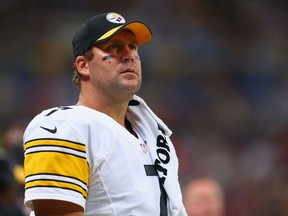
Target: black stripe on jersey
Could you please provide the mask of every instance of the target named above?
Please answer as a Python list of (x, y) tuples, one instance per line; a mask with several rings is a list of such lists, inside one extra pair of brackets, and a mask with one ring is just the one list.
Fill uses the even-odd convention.
[[(38, 181), (42, 181), (46, 182), (44, 181), (48, 182), (46, 181), (60, 182), (69, 184), (74, 185), (77, 187), (79, 187), (83, 189), (83, 191), (86, 191), (86, 194), (88, 192), (87, 189), (86, 189), (79, 185), (75, 183), (63, 180), (49, 179), (36, 179), (28, 181), (24, 184), (35, 182)], [(33, 187), (38, 187), (39, 185), (35, 186), (32, 186), (25, 189), (27, 189)], [(57, 188), (61, 188), (63, 187), (59, 187)], [(49, 185), (48, 187), (50, 187)], [(56, 185), (55, 187), (57, 187)]]
[(69, 188), (62, 187), (52, 186), (39, 185), (35, 186), (32, 186), (24, 189), (26, 190), (34, 188), (44, 187), (47, 188), (56, 188), (68, 190), (76, 192), (82, 195), (84, 199), (87, 199), (87, 197), (85, 196), (80, 192), (76, 190)]
[(33, 139), (28, 141), (24, 143), (24, 145), (28, 145), (27, 144), (35, 141), (39, 141), (44, 140), (51, 141), (55, 140), (56, 141), (61, 141), (66, 142), (77, 145), (84, 146), (85, 146), (85, 144), (77, 142), (72, 141), (70, 140), (62, 139), (52, 138), (54, 139), (48, 138), (43, 138), (39, 139)]
[(87, 152), (85, 151), (84, 151), (72, 148), (66, 146), (58, 145), (52, 145), (46, 144), (48, 145), (45, 144), (43, 145), (35, 146), (27, 147), (26, 150), (31, 148), (40, 147), (59, 147), (69, 149), (80, 152), (85, 153)]
[[(28, 175), (24, 178), (28, 179), (26, 178), (39, 175), (43, 175), (50, 176), (48, 175), (53, 176), (55, 176), (64, 177), (76, 180), (82, 183), (87, 186), (88, 186), (88, 184), (78, 178), (72, 176), (64, 175), (57, 174), (47, 173), (36, 173), (38, 174), (34, 174)], [(30, 180), (32, 181), (28, 181), (26, 182), (31, 182), (35, 180)]]
[(160, 203), (160, 216), (166, 216), (168, 215), (167, 208), (167, 194), (165, 190), (163, 185), (162, 185), (160, 181), (159, 180), (160, 192), (161, 190)]
[(147, 176), (158, 176), (157, 172), (154, 166), (155, 165), (144, 165), (145, 171)]
[[(166, 216), (168, 215), (167, 208), (167, 194), (165, 190), (163, 184), (162, 186), (161, 182), (159, 178), (159, 185), (161, 193), (160, 200), (160, 216)], [(145, 171), (147, 176), (158, 176), (158, 174), (154, 165), (144, 165)]]
[(41, 150), (43, 151), (38, 151), (27, 153), (26, 154), (26, 155), (33, 154), (41, 153), (48, 152), (53, 152), (69, 155), (71, 155), (79, 158), (86, 159), (86, 157), (81, 156), (70, 153), (65, 152), (61, 151), (53, 150)]
[[(86, 145), (85, 145), (81, 143), (75, 142), (69, 140), (59, 139), (55, 139), (44, 138), (40, 139), (34, 139), (26, 142), (24, 146), (24, 150), (25, 154), (30, 154), (40, 152), (57, 152), (65, 154), (70, 154), (79, 157), (84, 158), (80, 156), (72, 153), (67, 153), (61, 150), (60, 148), (72, 150), (81, 153), (86, 153)], [(27, 153), (27, 150), (35, 148), (36, 148), (39, 147), (44, 148), (44, 149), (33, 151)], [(60, 149), (49, 149), (49, 147), (57, 148), (58, 147)]]

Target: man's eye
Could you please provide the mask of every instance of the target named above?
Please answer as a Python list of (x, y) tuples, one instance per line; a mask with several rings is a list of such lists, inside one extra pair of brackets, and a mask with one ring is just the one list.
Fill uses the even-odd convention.
[(131, 50), (137, 50), (137, 47), (139, 47), (135, 44), (130, 44), (129, 46)]
[(112, 44), (106, 48), (109, 50), (114, 50), (118, 48), (118, 44)]

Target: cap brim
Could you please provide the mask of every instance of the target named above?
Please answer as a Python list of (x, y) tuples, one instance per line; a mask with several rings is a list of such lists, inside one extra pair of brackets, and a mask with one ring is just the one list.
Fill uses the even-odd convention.
[(148, 42), (153, 38), (152, 33), (148, 26), (141, 22), (137, 21), (134, 21), (120, 26), (118, 26), (110, 30), (104, 34), (99, 38), (96, 41), (96, 43), (99, 43), (107, 40), (111, 38), (117, 34), (119, 32), (124, 29), (128, 29), (132, 31), (135, 34), (138, 45), (142, 45)]

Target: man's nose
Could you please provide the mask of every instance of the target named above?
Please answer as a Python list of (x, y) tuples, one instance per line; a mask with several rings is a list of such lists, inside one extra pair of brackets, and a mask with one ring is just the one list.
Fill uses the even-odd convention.
[(131, 50), (129, 46), (124, 46), (126, 47), (123, 47), (121, 55), (121, 61), (135, 61), (136, 57), (136, 54)]

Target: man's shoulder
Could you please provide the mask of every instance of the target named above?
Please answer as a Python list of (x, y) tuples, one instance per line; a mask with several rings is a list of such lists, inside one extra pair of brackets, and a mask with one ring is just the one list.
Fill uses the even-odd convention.
[(116, 122), (112, 118), (105, 114), (87, 107), (83, 106), (71, 105), (73, 106), (60, 106), (51, 108), (44, 110), (33, 118), (29, 124), (27, 128), (39, 127), (39, 125), (51, 125), (49, 124), (56, 125), (65, 125), (65, 127), (78, 128), (94, 127), (94, 128), (98, 126), (99, 128), (107, 126), (108, 127), (112, 126)]
[(57, 107), (51, 108), (44, 110), (33, 118), (27, 126), (23, 137), (25, 142), (32, 140), (43, 139), (54, 139), (69, 140), (74, 142), (85, 143), (90, 131), (92, 127), (97, 130), (101, 129), (101, 123), (96, 123), (100, 121), (97, 118), (97, 112), (95, 117), (91, 111), (82, 107), (76, 106), (61, 106)]
[(87, 120), (85, 119), (89, 119), (86, 117), (97, 115), (97, 111), (81, 106), (73, 105), (69, 106), (62, 106), (54, 107), (44, 110), (40, 113), (36, 115), (32, 121), (43, 121), (47, 120), (52, 121), (65, 121), (63, 120), (81, 122)]

